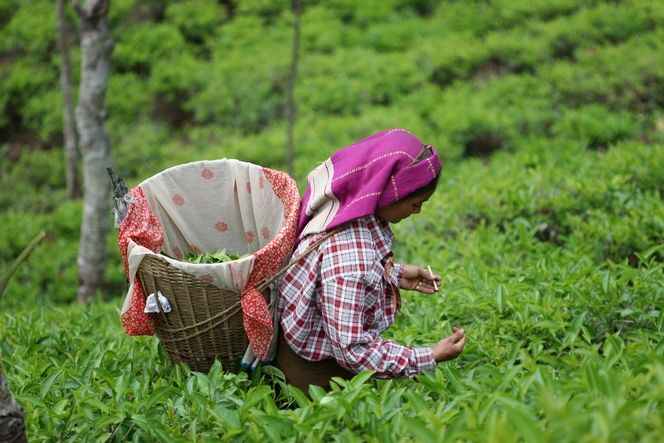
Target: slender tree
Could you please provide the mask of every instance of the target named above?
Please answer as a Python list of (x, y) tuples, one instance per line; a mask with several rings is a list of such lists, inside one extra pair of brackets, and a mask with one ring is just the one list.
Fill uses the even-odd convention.
[(63, 100), (63, 125), (64, 143), (66, 163), (66, 186), (68, 199), (75, 199), (81, 196), (81, 191), (78, 176), (78, 157), (74, 112), (72, 96), (71, 65), (70, 53), (67, 35), (68, 34), (65, 10), (66, 0), (57, 0), (56, 6), (57, 10), (57, 21), (58, 49), (61, 55), (62, 61), (60, 72), (60, 81)]
[(83, 4), (73, 3), (79, 17), (79, 27), (82, 63), (79, 96), (76, 111), (76, 120), (83, 163), (84, 206), (80, 241), (77, 261), (79, 280), (77, 295), (78, 301), (84, 303), (90, 303), (98, 290), (104, 293), (106, 280), (105, 275), (107, 249), (106, 245), (110, 224), (109, 190), (105, 172), (105, 166), (112, 164), (109, 139), (106, 128), (105, 97), (108, 83), (110, 67), (110, 57), (114, 45), (108, 23), (108, 10), (110, 0), (86, 0)]
[(294, 22), (294, 34), (292, 52), (292, 59), (287, 82), (285, 110), (287, 121), (287, 140), (288, 162), (288, 171), (292, 177), (294, 173), (294, 158), (293, 135), (295, 119), (294, 87), (296, 78), (298, 61), (300, 33), (301, 4), (301, 0), (293, 0)]

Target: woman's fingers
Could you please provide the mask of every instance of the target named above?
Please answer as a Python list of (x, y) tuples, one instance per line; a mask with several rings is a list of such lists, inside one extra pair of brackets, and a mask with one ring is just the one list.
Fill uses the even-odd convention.
[(439, 275), (431, 273), (428, 270), (418, 266), (412, 265), (405, 265), (402, 276), (400, 286), (403, 289), (414, 290), (428, 294), (433, 294), (439, 290), (439, 283), (442, 279)]
[(453, 328), (454, 333), (450, 336), (442, 339), (433, 347), (434, 357), (437, 362), (451, 360), (459, 356), (462, 352), (466, 342), (465, 331), (464, 329), (455, 328)]

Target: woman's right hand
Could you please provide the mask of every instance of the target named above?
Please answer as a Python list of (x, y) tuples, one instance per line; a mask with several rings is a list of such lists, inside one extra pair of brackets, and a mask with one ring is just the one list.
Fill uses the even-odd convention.
[(433, 348), (433, 352), (435, 361), (439, 362), (451, 360), (459, 356), (462, 352), (466, 342), (465, 334), (465, 330), (453, 327), (453, 334), (439, 341)]

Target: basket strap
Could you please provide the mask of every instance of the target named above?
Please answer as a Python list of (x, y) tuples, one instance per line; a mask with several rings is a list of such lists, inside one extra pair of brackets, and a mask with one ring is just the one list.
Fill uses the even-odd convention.
[[(188, 339), (214, 328), (225, 321), (226, 321), (225, 314), (231, 315), (236, 312), (230, 313), (230, 311), (240, 306), (241, 302), (240, 300), (227, 309), (207, 319), (192, 325), (181, 328), (163, 329), (169, 332), (184, 332), (196, 328), (205, 324), (210, 324), (206, 328), (196, 331), (193, 333), (172, 339), (166, 339), (160, 338), (160, 341), (167, 342), (176, 342)], [(326, 234), (311, 245), (300, 255), (291, 259), (288, 264), (279, 271), (271, 276), (267, 278), (257, 285), (256, 289), (260, 292), (267, 288), (268, 286), (291, 267), (311, 252), (316, 249), (326, 240), (344, 228), (344, 226), (340, 226)]]
[(312, 244), (298, 256), (291, 259), (288, 264), (278, 271), (257, 284), (255, 287), (258, 292), (262, 292), (264, 290), (280, 276), (284, 274), (291, 267), (314, 250), (315, 250), (325, 241), (335, 234), (343, 229), (346, 225), (342, 225), (329, 232)]

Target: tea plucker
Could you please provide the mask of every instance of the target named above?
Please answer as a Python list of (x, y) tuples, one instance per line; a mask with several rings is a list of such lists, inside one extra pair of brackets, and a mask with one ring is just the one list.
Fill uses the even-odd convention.
[(441, 162), (435, 150), (404, 129), (394, 129), (375, 134), (338, 151), (308, 175), (308, 187), (302, 200), (295, 257), (303, 257), (284, 274), (278, 297), (278, 312), (280, 320), (279, 343), (275, 365), (285, 374), (288, 382), (306, 392), (311, 384), (328, 389), (331, 377), (350, 378), (364, 370), (374, 370), (376, 378), (412, 377), (427, 370), (434, 370), (437, 362), (453, 359), (460, 355), (465, 345), (465, 330), (454, 327), (452, 335), (442, 339), (432, 347), (411, 348), (380, 336), (393, 322), (401, 306), (400, 288), (433, 295), (441, 278), (418, 266), (400, 263), (394, 260), (391, 248), (394, 236), (390, 225), (420, 212), (422, 206), (435, 192), (440, 174)]

